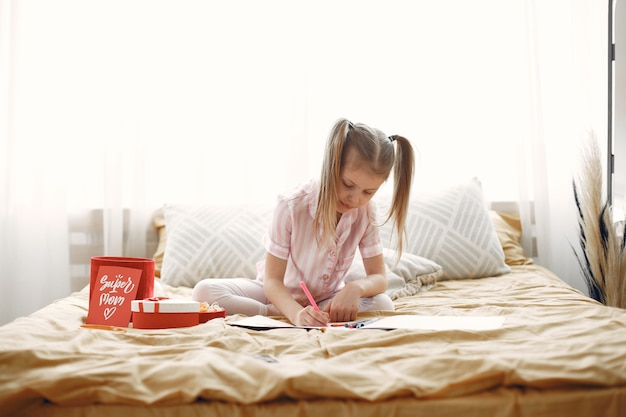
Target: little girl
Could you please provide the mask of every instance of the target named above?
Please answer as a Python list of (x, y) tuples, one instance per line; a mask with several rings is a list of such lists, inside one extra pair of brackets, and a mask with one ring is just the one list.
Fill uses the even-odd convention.
[[(387, 281), (377, 220), (376, 204), (370, 200), (394, 169), (393, 199), (387, 220), (393, 218), (398, 242), (398, 257), (402, 252), (405, 223), (414, 165), (414, 153), (410, 142), (402, 136), (387, 137), (383, 132), (360, 123), (354, 124), (344, 118), (335, 123), (327, 142), (320, 181), (308, 182), (294, 191), (279, 197), (272, 222), (264, 239), (266, 259), (257, 265), (257, 280), (245, 278), (204, 279), (193, 289), (193, 299), (199, 301), (216, 302), (230, 314), (261, 315), (283, 315), (297, 326), (325, 326), (329, 322), (353, 321), (358, 311), (377, 310), (393, 310), (393, 303), (385, 293)], [(345, 283), (344, 277), (353, 261), (357, 246), (362, 256), (366, 277)], [(319, 311), (311, 306), (299, 282), (305, 283), (319, 307)]]

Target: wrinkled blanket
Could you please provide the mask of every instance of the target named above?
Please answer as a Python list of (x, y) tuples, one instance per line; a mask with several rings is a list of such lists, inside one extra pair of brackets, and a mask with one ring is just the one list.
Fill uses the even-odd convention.
[[(57, 301), (30, 316), (18, 319), (0, 328), (0, 413), (12, 413), (44, 400), (58, 405), (111, 404), (140, 405), (163, 404), (189, 404), (203, 399), (245, 404), (252, 404), (282, 399), (343, 399), (377, 401), (401, 397), (425, 399), (459, 397), (512, 387), (546, 390), (563, 390), (586, 387), (626, 387), (626, 311), (604, 306), (583, 295), (539, 265), (514, 266), (511, 274), (483, 279), (442, 281), (428, 291), (396, 299), (396, 313), (427, 315), (498, 315), (506, 318), (502, 328), (488, 331), (356, 330), (325, 329), (320, 330), (286, 329), (258, 331), (228, 325), (241, 316), (230, 316), (189, 328), (158, 330), (129, 329), (117, 332), (81, 328), (87, 314), (88, 288)], [(163, 291), (173, 298), (189, 298), (191, 288), (163, 286)]]

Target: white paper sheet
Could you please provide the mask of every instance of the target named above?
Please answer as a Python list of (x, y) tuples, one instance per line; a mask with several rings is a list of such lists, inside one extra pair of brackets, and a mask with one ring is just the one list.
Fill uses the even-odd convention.
[(472, 330), (476, 331), (489, 330), (501, 328), (505, 320), (505, 316), (429, 316), (407, 315), (392, 316), (384, 317), (374, 322), (363, 326), (362, 329), (405, 329), (428, 330), (435, 330), (439, 331), (448, 330)]
[[(382, 329), (386, 330), (401, 329), (430, 330), (440, 331), (449, 330), (464, 330), (479, 331), (496, 329), (501, 328), (505, 320), (505, 316), (430, 316), (408, 315), (397, 315), (393, 316), (382, 317), (359, 328), (362, 329)], [(228, 324), (247, 328), (263, 330), (278, 328), (302, 328), (306, 329), (325, 328), (343, 329), (345, 327), (314, 327), (298, 326), (282, 321), (259, 315), (248, 317)]]

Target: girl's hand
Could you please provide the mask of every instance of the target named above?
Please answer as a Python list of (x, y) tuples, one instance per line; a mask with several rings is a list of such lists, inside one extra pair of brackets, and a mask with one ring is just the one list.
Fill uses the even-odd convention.
[(326, 306), (325, 311), (329, 313), (330, 321), (333, 322), (341, 322), (352, 321), (356, 319), (361, 296), (361, 292), (359, 288), (352, 285), (348, 284), (338, 292)]
[(329, 316), (327, 312), (323, 311), (318, 311), (313, 307), (309, 305), (300, 310), (296, 315), (294, 322), (295, 326), (309, 326), (324, 327), (328, 325), (329, 320)]

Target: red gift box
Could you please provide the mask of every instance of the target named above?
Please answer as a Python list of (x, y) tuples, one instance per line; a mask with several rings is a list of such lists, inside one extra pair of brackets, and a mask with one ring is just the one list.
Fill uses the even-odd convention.
[(128, 327), (131, 317), (131, 300), (149, 298), (153, 296), (154, 286), (154, 280), (155, 260), (147, 258), (96, 256), (91, 258), (89, 311), (86, 320), (86, 324), (95, 324)]
[(94, 290), (98, 285), (97, 281), (99, 268), (104, 267), (121, 267), (141, 270), (140, 280), (135, 298), (139, 300), (152, 297), (154, 296), (155, 260), (150, 258), (130, 257), (100, 256), (95, 256), (91, 258), (90, 279), (90, 300), (93, 295)]
[(146, 329), (159, 329), (185, 327), (199, 325), (200, 303), (195, 301), (164, 298), (151, 298), (142, 300), (133, 300), (131, 304), (133, 328)]
[(225, 309), (221, 308), (218, 309), (210, 311), (201, 311), (199, 314), (199, 323), (204, 323), (210, 320), (217, 318), (222, 318), (226, 317), (226, 313)]

